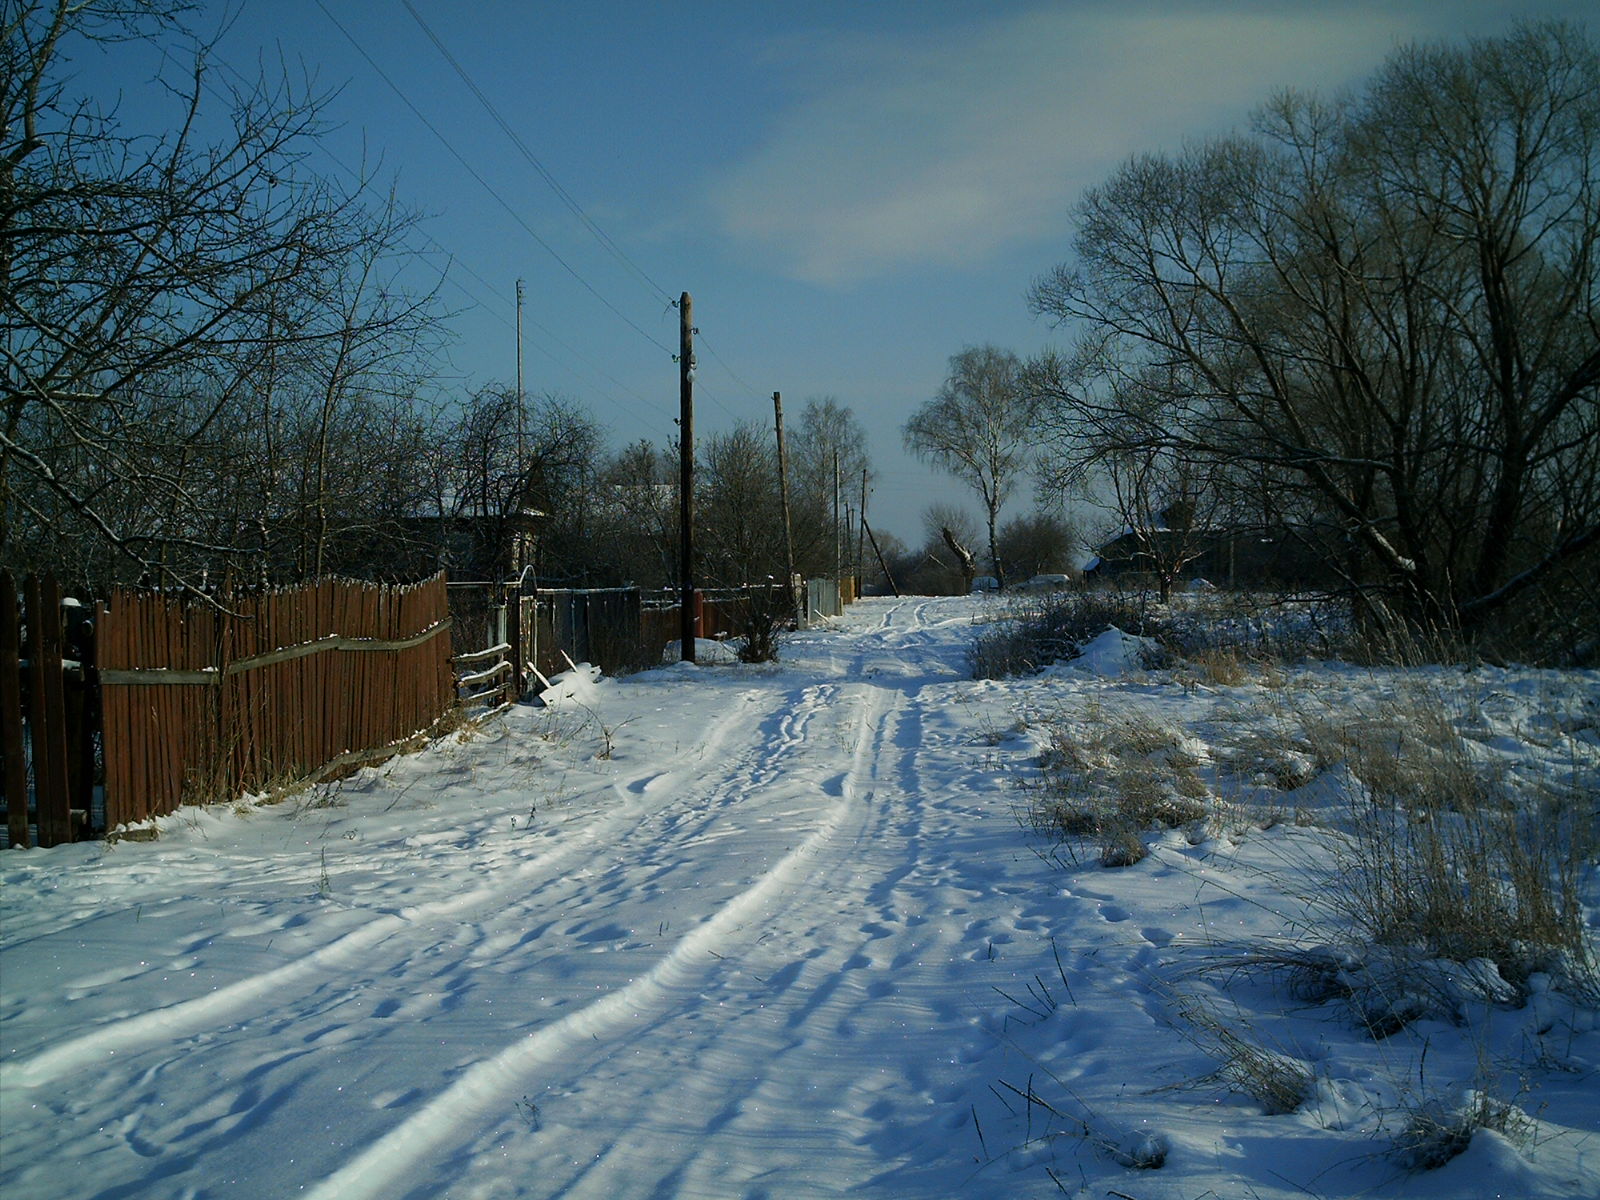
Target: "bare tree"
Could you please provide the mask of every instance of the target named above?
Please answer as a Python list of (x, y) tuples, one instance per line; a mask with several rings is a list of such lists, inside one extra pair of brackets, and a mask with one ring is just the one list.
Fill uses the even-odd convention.
[(1088, 428), (1115, 452), (1144, 448), (1221, 464), (1241, 495), (1278, 492), (1275, 504), (1300, 514), (1374, 613), (1392, 609), (1407, 619), (1484, 638), (1504, 626), (1508, 611), (1566, 619), (1560, 591), (1596, 574), (1600, 520), (1600, 55), (1575, 27), (1526, 25), (1503, 39), (1400, 50), (1362, 92), (1331, 102), (1284, 94), (1262, 110), (1255, 134), (1132, 160), (1081, 202), (1075, 259), (1038, 280), (1030, 296), (1036, 312), (1088, 329), (1075, 354), (1035, 377), (1059, 444)]
[[(374, 217), (360, 200), (364, 182), (344, 191), (307, 172), (304, 160), (319, 134), (321, 98), (277, 81), (229, 85), (205, 69), (205, 48), (187, 35), (183, 3), (53, 0), (4, 5), (4, 69), (0, 71), (0, 361), (0, 553), (31, 565), (75, 564), (93, 579), (143, 574), (191, 586), (206, 573), (252, 565), (252, 574), (268, 572), (275, 525), (298, 523), (310, 502), (309, 569), (328, 565), (335, 528), (329, 505), (335, 430), (368, 420), (339, 414), (378, 391), (399, 396), (417, 376), (433, 317), (427, 295), (408, 299), (392, 265), (411, 221), (391, 206)], [(66, 47), (84, 39), (108, 43), (160, 40), (174, 108), (170, 130), (131, 136), (89, 100), (67, 95)], [(282, 488), (277, 470), (310, 403), (316, 485), (296, 498)], [(203, 142), (202, 98), (221, 91), (227, 132)], [(370, 427), (362, 444), (370, 453), (378, 444)]]
[(696, 501), (697, 533), (705, 576), (724, 585), (736, 586), (763, 582), (769, 575), (781, 579), (785, 573), (782, 519), (776, 485), (777, 475), (776, 448), (767, 426), (744, 421), (728, 431), (714, 434), (705, 441)]
[(948, 502), (936, 502), (925, 507), (920, 516), (924, 540), (931, 542), (946, 540), (945, 531), (950, 530), (958, 541), (965, 546), (977, 544), (981, 532), (968, 509), (960, 505)]
[(1036, 509), (1032, 512), (1009, 519), (999, 532), (999, 548), (1002, 559), (1017, 577), (1028, 578), (1042, 574), (1067, 574), (1073, 570), (1073, 557), (1079, 538), (1076, 528), (1065, 516), (1043, 509)]
[(958, 505), (942, 502), (927, 506), (921, 515), (922, 539), (915, 547), (907, 547), (891, 563), (896, 578), (903, 590), (923, 594), (963, 594), (971, 590), (978, 571), (977, 559), (970, 547), (978, 545), (979, 527), (967, 509)]
[(667, 587), (680, 578), (678, 568), (679, 540), (678, 463), (675, 447), (664, 451), (647, 440), (641, 440), (616, 453), (602, 469), (595, 499), (594, 535), (591, 541), (597, 566), (606, 573), (605, 582), (615, 585), (634, 583), (644, 586)]
[(553, 393), (519, 396), (515, 388), (492, 383), (469, 398), (447, 443), (440, 502), (446, 541), (461, 568), (483, 577), (506, 578), (517, 571), (518, 545), (537, 531), (537, 573), (548, 579), (576, 580), (588, 567), (587, 531), (602, 443), (601, 432), (590, 416), (574, 402)]
[(863, 472), (872, 477), (866, 432), (851, 409), (833, 397), (812, 397), (805, 402), (789, 438), (792, 522), (798, 572), (809, 575), (833, 575), (838, 546), (852, 542), (845, 558), (853, 557), (854, 545), (848, 531), (834, 526), (835, 464), (841, 491), (840, 506), (841, 524), (846, 503), (858, 496)]
[(1003, 587), (1006, 575), (998, 552), (997, 525), (999, 512), (1020, 480), (1025, 478), (1032, 449), (1037, 401), (1032, 392), (1022, 386), (1020, 363), (1015, 354), (987, 345), (967, 348), (950, 359), (950, 372), (938, 395), (915, 412), (903, 429), (904, 442), (909, 451), (958, 478), (977, 493), (987, 519), (987, 544), (995, 578)]

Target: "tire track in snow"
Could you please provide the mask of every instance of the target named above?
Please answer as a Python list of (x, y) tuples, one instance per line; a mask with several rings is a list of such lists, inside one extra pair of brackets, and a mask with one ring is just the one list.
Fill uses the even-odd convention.
[[(786, 883), (787, 892), (754, 944), (724, 946), (718, 957), (740, 964), (697, 979), (691, 1011), (715, 1013), (715, 1021), (688, 1028), (681, 1011), (658, 1010), (629, 1032), (634, 1052), (692, 1060), (697, 1069), (678, 1073), (659, 1066), (645, 1069), (645, 1077), (674, 1076), (672, 1088), (633, 1105), (630, 1125), (598, 1146), (562, 1145), (559, 1153), (537, 1163), (556, 1194), (601, 1197), (636, 1194), (706, 1197), (764, 1193), (758, 1182), (728, 1178), (729, 1140), (756, 1147), (772, 1169), (795, 1169), (808, 1157), (825, 1157), (837, 1167), (842, 1157), (860, 1156), (863, 1180), (882, 1168), (871, 1150), (826, 1120), (787, 1125), (783, 1145), (773, 1145), (760, 1112), (814, 1113), (834, 1055), (850, 1058), (853, 1047), (827, 1031), (892, 1001), (884, 989), (883, 971), (859, 971), (884, 950), (865, 953), (850, 931), (860, 929), (874, 947), (892, 947), (890, 899), (904, 878), (921, 870), (922, 824), (920, 805), (906, 787), (916, 783), (913, 748), (924, 716), (919, 682), (904, 686), (866, 684), (850, 694), (865, 701), (849, 770), (840, 785), (844, 816), (819, 833), (806, 860)], [(796, 958), (779, 951), (776, 969), (748, 966), (749, 951), (763, 945), (805, 947)], [(781, 1045), (771, 1043), (757, 1028), (779, 1021), (787, 1031)], [(562, 1080), (544, 1080), (558, 1091), (574, 1069), (564, 1063)]]
[[(643, 1024), (659, 1022), (661, 1009), (671, 1007), (673, 992), (688, 991), (708, 973), (707, 960), (778, 895), (803, 881), (818, 850), (866, 808), (872, 793), (861, 794), (861, 780), (871, 777), (872, 753), (884, 731), (892, 690), (869, 688), (869, 706), (861, 721), (850, 772), (817, 828), (750, 886), (737, 894), (676, 942), (671, 950), (646, 972), (624, 986), (532, 1032), (493, 1056), (468, 1068), (460, 1078), (306, 1194), (313, 1200), (361, 1200), (394, 1195), (396, 1184), (446, 1147), (473, 1141), (489, 1121), (528, 1090), (535, 1071), (586, 1042), (615, 1040)], [(747, 774), (736, 771), (725, 777), (716, 790), (727, 792), (777, 774), (778, 763), (770, 760)], [(798, 733), (789, 744), (791, 749), (805, 740)]]
[[(575, 836), (526, 861), (496, 871), (491, 884), (442, 899), (415, 904), (378, 917), (316, 949), (300, 959), (225, 986), (207, 994), (133, 1016), (124, 1016), (25, 1060), (0, 1063), (0, 1087), (42, 1087), (154, 1045), (207, 1031), (238, 1026), (252, 1016), (289, 1007), (289, 996), (359, 962), (373, 948), (424, 923), (480, 908), (508, 908), (508, 897), (525, 898), (528, 882), (552, 875), (562, 864), (595, 846), (622, 842), (638, 828), (638, 812), (619, 807), (580, 829)], [(775, 747), (764, 737), (734, 760), (773, 763), (801, 740), (804, 721), (828, 700), (832, 687), (806, 688), (799, 703), (780, 718)], [(706, 738), (680, 754), (666, 771), (654, 770), (639, 775), (649, 788), (663, 778), (689, 777), (703, 769), (702, 760), (720, 750), (732, 732), (749, 718), (741, 705), (733, 705), (708, 729)], [(698, 798), (691, 789), (674, 803), (687, 808)], [(399, 958), (409, 960), (415, 948), (407, 946)], [(367, 971), (356, 982), (364, 982), (375, 973)]]

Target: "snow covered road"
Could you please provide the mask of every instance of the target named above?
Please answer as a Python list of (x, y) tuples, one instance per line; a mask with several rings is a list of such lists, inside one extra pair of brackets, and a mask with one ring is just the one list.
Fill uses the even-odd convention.
[[(1042, 863), (1018, 823), (1015, 778), (1038, 750), (1011, 727), (1028, 686), (966, 679), (968, 651), (981, 600), (864, 600), (832, 631), (795, 636), (777, 666), (677, 666), (586, 686), (555, 709), (519, 707), (475, 734), (284, 802), (190, 810), (162, 822), (161, 840), (6, 854), (0, 1061), (1, 1192), (8, 1200), (315, 1196), (316, 1200), (549, 1197), (1021, 1196), (1090, 1187), (1102, 1196), (1142, 1153), (1205, 1146), (1206, 1175), (1133, 1170), (1132, 1195), (1190, 1197), (1243, 1171), (1261, 1197), (1290, 1158), (1327, 1174), (1349, 1149), (1312, 1142), (1319, 1118), (1268, 1134), (1262, 1115), (1230, 1106), (1232, 1134), (1180, 1115), (1154, 1140), (1123, 1095), (1200, 1074), (1175, 1051), (1168, 1002), (1146, 979), (1167, 948), (1278, 909), (1263, 880), (1174, 835), (1136, 870), (1068, 876)], [(1098, 1132), (1074, 1129), (1064, 1096), (1092, 1095)], [(1036, 1066), (1056, 1099), (1025, 1102)], [(1367, 1170), (1350, 1182), (1383, 1195), (1384, 1175)], [(1248, 1139), (1288, 1136), (1281, 1151), (1247, 1150)], [(1096, 692), (1127, 684), (1096, 678), (1072, 686)]]
[[(966, 1065), (991, 1040), (973, 1021), (995, 996), (969, 963), (993, 953), (980, 914), (1008, 893), (1004, 863), (1039, 866), (1021, 843), (1010, 803), (952, 718), (971, 620), (965, 609), (932, 621), (928, 601), (879, 605), (853, 635), (796, 638), (780, 668), (671, 668), (599, 686), (586, 706), (516, 710), (466, 744), (450, 744), (327, 792), (269, 807), (185, 813), (156, 843), (73, 849), (77, 865), (33, 863), (8, 875), (4, 1085), (7, 1196), (218, 1196), (802, 1195), (876, 1184), (887, 1195), (916, 1191), (915, 1175), (949, 1153), (950, 1129), (968, 1122)], [(63, 1172), (94, 1184), (63, 1189)]]

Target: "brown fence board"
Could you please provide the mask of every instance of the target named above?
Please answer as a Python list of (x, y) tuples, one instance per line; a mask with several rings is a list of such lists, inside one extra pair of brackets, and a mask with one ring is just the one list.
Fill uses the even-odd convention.
[(0, 753), (4, 760), (4, 793), (6, 802), (9, 843), (13, 848), (29, 845), (28, 782), (25, 758), (21, 684), (20, 612), (17, 602), (17, 583), (9, 570), (0, 570)]
[(66, 721), (62, 673), (61, 589), (54, 577), (32, 577), (27, 582), (29, 660), (31, 664), (32, 749), (35, 766), (35, 814), (39, 846), (52, 846), (72, 841)]
[(170, 812), (184, 802), (224, 798), (318, 771), (334, 760), (381, 750), (429, 727), (453, 702), (443, 577), (402, 589), (328, 580), (297, 590), (228, 599), (223, 610), (132, 590), (116, 592), (99, 611), (106, 757), (107, 819), (110, 826)]

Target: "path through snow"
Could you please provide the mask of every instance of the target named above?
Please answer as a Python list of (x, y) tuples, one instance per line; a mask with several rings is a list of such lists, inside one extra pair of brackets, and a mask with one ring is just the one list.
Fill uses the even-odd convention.
[[(559, 709), (519, 707), (478, 734), (284, 803), (191, 811), (165, 821), (159, 842), (7, 854), (0, 1089), (5, 1197), (313, 1197), (319, 1200), (547, 1197), (1019, 1196), (1079, 1189), (1190, 1198), (1226, 1179), (1249, 1178), (1255, 1196), (1305, 1194), (1272, 1181), (1287, 1167), (1324, 1180), (1315, 1195), (1398, 1186), (1390, 1169), (1340, 1167), (1351, 1148), (1319, 1137), (1338, 1098), (1317, 1119), (1267, 1118), (1229, 1103), (1220, 1133), (1210, 1097), (1153, 1130), (1144, 1093), (1200, 1074), (1149, 977), (1168, 951), (1281, 908), (1266, 881), (1172, 835), (1140, 869), (1069, 876), (1045, 867), (1018, 826), (1014, 777), (1035, 751), (1012, 731), (1020, 686), (964, 678), (979, 600), (866, 600), (833, 631), (793, 637), (777, 667), (672, 667), (598, 685)], [(1594, 1147), (1558, 1165), (1581, 1186), (1593, 1181)], [(1153, 1147), (1183, 1168), (1137, 1172), (1127, 1164)], [(1095, 1115), (1088, 1141), (1071, 1110), (1081, 1100)], [(1098, 676), (1070, 687), (1127, 686)]]

